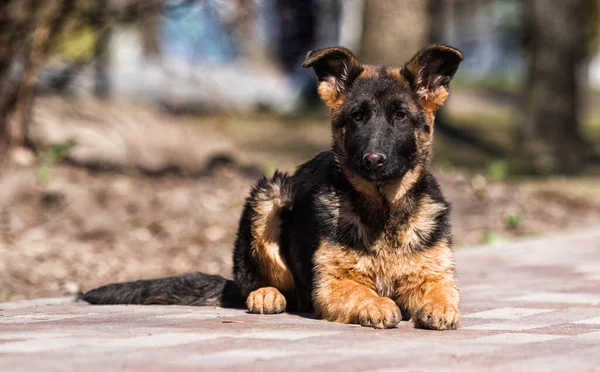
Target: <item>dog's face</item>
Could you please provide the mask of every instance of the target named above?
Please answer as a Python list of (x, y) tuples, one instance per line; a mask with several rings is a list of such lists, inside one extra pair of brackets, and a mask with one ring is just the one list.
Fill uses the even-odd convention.
[(340, 163), (367, 181), (379, 183), (400, 179), (408, 171), (429, 160), (432, 140), (434, 115), (448, 97), (448, 85), (463, 58), (459, 50), (443, 45), (431, 45), (421, 50), (401, 68), (365, 65), (359, 64), (348, 49), (336, 47), (317, 50), (308, 53), (304, 67), (313, 67), (319, 80), (319, 95), (332, 110), (333, 149)]

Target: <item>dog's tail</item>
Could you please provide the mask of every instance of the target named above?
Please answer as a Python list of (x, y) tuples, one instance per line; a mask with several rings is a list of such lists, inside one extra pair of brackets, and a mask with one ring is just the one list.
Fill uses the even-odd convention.
[(215, 306), (228, 307), (242, 307), (245, 301), (238, 286), (231, 280), (226, 279), (218, 275), (210, 275), (198, 272), (178, 276), (163, 278), (111, 284), (106, 285), (78, 295), (77, 299), (85, 301), (91, 304), (106, 305), (110, 304), (171, 305)]

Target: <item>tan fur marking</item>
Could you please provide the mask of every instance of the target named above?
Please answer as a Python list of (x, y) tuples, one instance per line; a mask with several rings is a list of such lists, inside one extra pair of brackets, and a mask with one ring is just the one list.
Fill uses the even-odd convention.
[[(425, 90), (420, 90), (416, 92), (419, 98), (418, 102), (419, 104), (425, 112), (427, 121), (433, 125), (435, 114), (437, 111), (445, 102), (448, 97), (449, 93), (446, 87), (439, 87), (433, 93)], [(406, 83), (406, 79), (402, 76), (400, 68), (388, 68), (387, 72), (389, 76), (391, 76), (400, 82)], [(413, 60), (407, 67), (410, 71), (418, 68), (414, 67), (415, 63)]]
[(451, 249), (447, 240), (442, 240), (435, 246), (412, 256), (406, 271), (400, 278), (396, 301), (404, 308), (408, 309), (412, 318), (417, 325), (437, 329), (451, 329), (459, 327), (460, 315), (458, 308), (459, 296), (454, 277), (454, 266)]
[(359, 76), (359, 79), (366, 79), (375, 78), (379, 76), (379, 73), (377, 67), (379, 66), (367, 65), (362, 65), (363, 70)]
[[(420, 97), (419, 102), (425, 111), (428, 118), (429, 122), (433, 123), (433, 118), (436, 112), (445, 102), (448, 97), (449, 93), (446, 86), (439, 86), (434, 89), (422, 88), (416, 91), (417, 95)], [(453, 48), (443, 45), (431, 45), (421, 50), (418, 54), (413, 57), (406, 67), (412, 74), (418, 82), (421, 78), (421, 74), (424, 67), (420, 64), (421, 58), (426, 51), (435, 48), (439, 50), (443, 50), (458, 55), (461, 61), (463, 57), (461, 52)]]
[(403, 201), (407, 193), (412, 187), (419, 178), (423, 172), (423, 168), (422, 164), (418, 164), (416, 167), (410, 170), (399, 180), (395, 180), (391, 182), (385, 184), (383, 188), (383, 192), (386, 199), (391, 205), (396, 206)]
[(421, 131), (417, 134), (416, 138), (416, 142), (418, 150), (421, 155), (425, 160), (427, 165), (431, 159), (431, 148), (433, 143), (434, 123), (434, 114), (430, 115), (426, 113), (427, 115), (427, 122), (429, 126), (429, 131)]
[(399, 237), (400, 245), (406, 252), (410, 252), (418, 248), (422, 239), (420, 238), (430, 236), (433, 231), (436, 227), (436, 223), (435, 218), (443, 213), (446, 208), (445, 206), (432, 200), (431, 198), (426, 197), (421, 202), (419, 208), (411, 215), (407, 224), (400, 232)]
[(265, 285), (273, 286), (283, 291), (294, 288), (294, 282), (293, 277), (289, 269), (280, 256), (278, 240), (280, 235), (280, 208), (282, 207), (279, 199), (275, 197), (271, 199), (265, 198), (257, 202), (255, 210), (257, 215), (252, 224), (253, 243), (252, 252), (262, 267), (260, 272), (267, 276)]
[(383, 206), (383, 201), (381, 195), (377, 189), (375, 184), (366, 180), (357, 174), (349, 168), (346, 164), (342, 164), (342, 168), (346, 177), (356, 191), (360, 193), (366, 198), (375, 206)]
[(449, 95), (447, 88), (442, 86), (438, 88), (433, 92), (421, 92), (421, 94), (417, 93), (420, 97), (419, 102), (423, 108), (427, 116), (428, 122), (433, 123), (434, 121), (435, 114), (440, 107), (444, 104)]
[(250, 293), (246, 301), (246, 304), (249, 312), (259, 314), (275, 314), (285, 312), (286, 304), (286, 300), (279, 290), (273, 287), (262, 287)]
[(400, 320), (401, 316), (399, 308), (389, 299), (379, 296), (375, 290), (375, 284), (368, 274), (356, 270), (356, 264), (354, 252), (334, 244), (323, 242), (315, 257), (315, 286), (313, 297), (316, 313), (323, 318), (332, 321), (347, 323), (358, 323), (379, 328), (389, 328), (395, 326)]
[(321, 99), (329, 106), (332, 111), (337, 111), (343, 104), (345, 97), (338, 89), (333, 82), (326, 81), (322, 81), (318, 87), (318, 93)]
[[(377, 254), (369, 254), (323, 241), (314, 258), (315, 272), (314, 302), (318, 314), (325, 319), (347, 323), (358, 323), (361, 308), (385, 295), (395, 301), (401, 308), (406, 309), (418, 325), (430, 328), (458, 328), (459, 317), (458, 306), (459, 299), (454, 280), (454, 267), (451, 250), (447, 240), (443, 240), (434, 246), (423, 251), (407, 254), (397, 249), (390, 249), (382, 239)], [(416, 316), (428, 318), (422, 320)], [(434, 326), (439, 323), (439, 327)]]
[(402, 75), (401, 73), (401, 69), (400, 68), (390, 67), (387, 70), (387, 74), (397, 80), (403, 82), (407, 81), (406, 80)]

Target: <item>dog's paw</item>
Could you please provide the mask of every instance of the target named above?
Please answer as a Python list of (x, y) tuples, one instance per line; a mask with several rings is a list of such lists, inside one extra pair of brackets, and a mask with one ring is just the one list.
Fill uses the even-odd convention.
[(393, 328), (399, 323), (402, 318), (401, 311), (394, 301), (385, 297), (380, 297), (375, 300), (370, 301), (366, 301), (363, 305), (358, 308), (358, 321), (363, 326), (368, 326), (381, 329), (384, 328)]
[(450, 330), (457, 329), (460, 324), (460, 313), (457, 307), (453, 304), (428, 302), (419, 309), (416, 313), (415, 320), (416, 327), (437, 330)]
[(273, 287), (263, 287), (251, 292), (248, 297), (246, 302), (249, 313), (264, 314), (276, 314), (284, 312), (286, 307), (286, 300), (279, 290)]

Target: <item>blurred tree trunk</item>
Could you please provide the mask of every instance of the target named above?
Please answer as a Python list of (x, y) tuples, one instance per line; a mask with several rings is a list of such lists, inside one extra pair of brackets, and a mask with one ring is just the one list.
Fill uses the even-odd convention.
[(400, 66), (419, 50), (427, 42), (429, 30), (428, 1), (420, 0), (365, 0), (365, 18), (360, 55), (362, 62)]
[(146, 57), (155, 58), (160, 57), (160, 37), (161, 19), (162, 3), (158, 1), (145, 3), (143, 2), (138, 4), (140, 15), (140, 29), (142, 36), (142, 44), (143, 52)]
[(97, 97), (104, 98), (108, 97), (110, 93), (110, 79), (108, 73), (108, 69), (110, 62), (110, 44), (112, 27), (110, 27), (108, 20), (109, 13), (108, 0), (97, 0), (96, 5), (96, 16), (94, 21), (94, 25), (97, 34), (97, 38), (94, 53), (94, 70), (95, 74), (94, 87), (94, 93)]
[(585, 165), (588, 148), (580, 135), (580, 85), (578, 79), (579, 70), (585, 57), (586, 47), (586, 0), (563, 0), (559, 1), (531, 0), (526, 3), (530, 39), (526, 49), (528, 53), (528, 82), (525, 90), (524, 123), (520, 126), (518, 160), (523, 171), (541, 174), (552, 173), (575, 173), (582, 170)]
[(46, 46), (48, 42), (49, 32), (47, 25), (41, 25), (35, 27), (30, 45), (25, 53), (24, 70), (18, 89), (12, 115), (10, 115), (8, 126), (10, 137), (10, 147), (16, 149), (24, 147), (28, 133), (28, 125), (30, 110), (33, 98), (35, 84), (37, 80), (38, 73), (45, 54)]
[(50, 37), (56, 33), (64, 23), (68, 13), (73, 7), (75, 0), (64, 0), (52, 2), (46, 2), (38, 0), (10, 0), (0, 3), (0, 166), (4, 163), (7, 155), (11, 154), (13, 150), (22, 149), (27, 143), (29, 116), (34, 94), (34, 89), (39, 70), (48, 51)]
[(11, 146), (13, 133), (9, 119), (15, 109), (25, 68), (18, 69), (17, 62), (25, 64), (24, 59), (30, 44), (30, 36), (35, 28), (35, 10), (39, 4), (34, 0), (14, 0), (0, 2), (0, 166), (2, 166)]
[(444, 41), (445, 21), (445, 11), (447, 11), (448, 4), (448, 0), (428, 0), (427, 3), (428, 21), (429, 25), (428, 32), (428, 43), (441, 43)]

